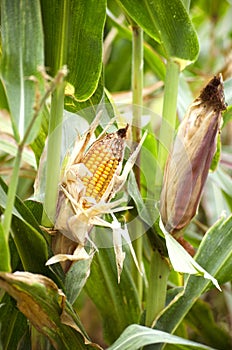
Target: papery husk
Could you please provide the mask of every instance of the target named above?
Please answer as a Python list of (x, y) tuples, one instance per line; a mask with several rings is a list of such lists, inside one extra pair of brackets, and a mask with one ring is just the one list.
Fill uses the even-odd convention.
[(167, 161), (165, 170), (160, 203), (160, 210), (161, 218), (166, 230), (175, 234), (186, 226), (196, 214), (202, 192), (216, 148), (217, 138), (220, 128), (222, 111), (226, 109), (224, 97), (223, 82), (221, 74), (212, 79), (202, 91), (200, 95), (190, 106), (178, 130), (171, 153)]
[[(99, 115), (90, 126), (89, 130), (80, 138), (76, 144), (72, 153), (68, 155), (62, 173), (62, 179), (59, 191), (54, 229), (57, 233), (52, 238), (52, 247), (55, 255), (47, 261), (47, 265), (60, 262), (64, 271), (68, 271), (72, 263), (76, 261), (90, 258), (97, 248), (91, 240), (89, 236), (90, 232), (94, 225), (101, 225), (112, 229), (114, 249), (116, 258), (116, 263), (118, 274), (118, 281), (119, 283), (125, 256), (123, 250), (121, 237), (123, 237), (129, 245), (133, 258), (137, 267), (139, 266), (130, 240), (127, 235), (127, 231), (126, 227), (122, 228), (113, 213), (131, 208), (126, 206), (121, 206), (125, 198), (113, 201), (111, 201), (124, 184), (128, 175), (134, 164), (147, 133), (145, 133), (140, 142), (127, 161), (122, 172), (122, 164), (126, 143), (125, 141), (128, 125), (123, 129), (119, 129), (114, 136), (120, 140), (121, 152), (118, 165), (107, 187), (100, 200), (96, 202), (95, 198), (87, 197), (85, 195), (86, 188), (82, 180), (87, 175), (89, 171), (83, 163), (86, 152), (86, 147), (99, 121)], [(113, 222), (107, 222), (100, 217), (105, 214), (109, 214), (113, 217)], [(110, 134), (107, 136), (100, 136), (90, 148), (99, 142), (103, 137), (111, 139)], [(89, 255), (85, 249), (87, 241), (89, 241), (90, 250)], [(120, 150), (119, 146), (116, 151)]]

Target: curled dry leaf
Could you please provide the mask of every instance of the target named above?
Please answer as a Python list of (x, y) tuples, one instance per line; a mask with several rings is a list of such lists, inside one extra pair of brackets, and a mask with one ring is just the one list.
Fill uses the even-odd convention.
[[(17, 301), (17, 306), (22, 313), (26, 316), (37, 330), (49, 338), (50, 341), (55, 349), (68, 349), (73, 348), (74, 344), (82, 349), (85, 348), (85, 344), (91, 345), (91, 348), (101, 349), (101, 347), (89, 341), (81, 329), (81, 325), (78, 323), (76, 315), (67, 303), (65, 295), (63, 293), (52, 280), (44, 276), (27, 272), (3, 273), (0, 273), (0, 288), (3, 289)], [(71, 347), (67, 347), (67, 340), (69, 345)]]

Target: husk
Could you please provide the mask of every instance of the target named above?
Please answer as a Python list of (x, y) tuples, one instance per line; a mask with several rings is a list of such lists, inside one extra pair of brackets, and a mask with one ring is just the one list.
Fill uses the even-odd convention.
[(179, 127), (172, 151), (166, 165), (161, 196), (160, 207), (161, 217), (167, 231), (175, 233), (183, 228), (189, 223), (196, 213), (202, 192), (216, 148), (217, 136), (220, 128), (222, 111), (226, 108), (224, 97), (222, 76), (218, 75), (213, 78), (203, 90), (198, 98), (190, 105), (184, 118)]
[[(144, 135), (140, 143), (128, 159), (122, 172), (122, 159), (107, 188), (100, 201), (96, 203), (94, 199), (88, 198), (89, 207), (86, 208), (83, 204), (85, 189), (82, 180), (88, 170), (82, 162), (88, 142), (99, 121), (99, 117), (94, 121), (87, 132), (78, 140), (71, 155), (67, 155), (62, 173), (62, 179), (58, 198), (55, 225), (56, 234), (52, 237), (52, 245), (55, 256), (50, 259), (46, 264), (51, 264), (61, 262), (64, 271), (67, 272), (72, 263), (76, 261), (89, 258), (84, 248), (88, 240), (90, 244), (96, 251), (97, 248), (88, 236), (94, 224), (112, 228), (114, 248), (119, 282), (125, 256), (125, 254), (122, 249), (122, 237), (126, 238), (126, 242), (130, 243), (130, 239), (124, 234), (127, 232), (126, 225), (123, 229), (113, 213), (122, 210), (126, 210), (130, 208), (126, 206), (122, 207), (121, 205), (126, 198), (114, 201), (110, 201), (123, 186), (135, 162), (146, 135)], [(111, 214), (113, 220), (111, 223), (102, 219), (101, 216), (106, 213)], [(134, 260), (137, 266), (138, 265), (132, 244), (129, 244), (130, 249)], [(93, 254), (93, 249), (90, 253)], [(120, 136), (120, 129), (118, 133)]]

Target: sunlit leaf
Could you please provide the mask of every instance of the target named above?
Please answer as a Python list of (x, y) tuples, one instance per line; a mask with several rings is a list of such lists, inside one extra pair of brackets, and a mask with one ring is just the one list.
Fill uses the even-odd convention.
[(217, 186), (231, 197), (232, 197), (232, 180), (230, 176), (225, 172), (223, 170), (221, 167), (218, 167), (216, 171), (213, 173), (209, 173), (209, 177)]
[(194, 260), (184, 248), (174, 239), (172, 235), (167, 232), (164, 227), (161, 220), (160, 221), (160, 227), (165, 236), (166, 242), (169, 258), (175, 271), (183, 273), (185, 273), (202, 276), (207, 279), (211, 280), (214, 285), (220, 290), (222, 290), (221, 289), (216, 279), (212, 276)]
[(225, 99), (228, 104), (228, 105), (232, 105), (232, 78), (229, 79), (224, 82), (224, 87)]
[[(1, 24), (2, 44), (2, 53), (1, 72), (10, 110), (15, 138), (18, 141), (23, 138), (35, 113), (34, 109), (38, 95), (42, 94), (43, 88), (43, 81), (41, 75), (38, 70), (39, 66), (43, 66), (44, 62), (43, 53), (43, 40), (42, 25), (40, 13), (40, 5), (39, 0), (32, 1), (28, 0), (21, 2), (17, 0), (8, 1), (3, 0), (1, 4), (2, 20)], [(33, 140), (38, 132), (40, 124), (40, 118), (37, 118), (27, 140), (28, 144)]]
[[(232, 270), (231, 272), (232, 263), (231, 265), (232, 255), (231, 247), (232, 235), (232, 217), (229, 217), (226, 221), (223, 217), (219, 220), (210, 228), (200, 244), (197, 254), (195, 258), (198, 263), (213, 276), (218, 279), (219, 283), (224, 283), (231, 279)], [(204, 277), (189, 276), (186, 281), (184, 290), (178, 294), (172, 302), (163, 310), (162, 314), (155, 324), (155, 328), (172, 333), (178, 326), (195, 302), (206, 290), (208, 288), (212, 286), (209, 280), (202, 278)], [(228, 269), (230, 266), (230, 272)]]
[(175, 0), (171, 2), (167, 0), (158, 0), (154, 1), (142, 0), (144, 1), (137, 0), (132, 2), (129, 0), (120, 1), (122, 6), (133, 19), (137, 23), (154, 39), (162, 45), (168, 58), (172, 57), (184, 65), (195, 60), (197, 57), (199, 49), (198, 39), (188, 14), (181, 0)]
[(125, 330), (117, 341), (107, 349), (110, 350), (135, 350), (139, 349), (143, 346), (151, 344), (163, 343), (180, 345), (176, 348), (185, 349), (194, 348), (198, 349), (202, 349), (214, 350), (213, 348), (188, 340), (179, 337), (160, 331), (138, 325), (131, 325)]
[[(69, 74), (67, 78), (68, 82), (75, 88), (75, 98), (79, 101), (85, 101), (93, 94), (97, 87), (101, 73), (102, 65), (102, 49), (103, 31), (106, 13), (106, 0), (98, 0), (100, 1), (91, 0), (87, 1), (83, 0), (75, 0), (71, 2), (61, 2), (59, 0), (45, 1), (41, 1), (45, 38), (46, 65), (54, 75), (60, 67), (60, 65), (67, 64), (69, 70)], [(62, 45), (62, 57), (59, 57), (61, 47)], [(65, 33), (64, 28), (69, 28)], [(53, 45), (55, 41), (58, 45)]]
[[(6, 138), (2, 137), (0, 140), (0, 151), (2, 151), (13, 156), (16, 156), (17, 151), (17, 147), (14, 141), (10, 138)], [(36, 169), (37, 166), (36, 165), (34, 154), (32, 153), (30, 149), (24, 148), (24, 150), (22, 156), (22, 160), (29, 165)]]

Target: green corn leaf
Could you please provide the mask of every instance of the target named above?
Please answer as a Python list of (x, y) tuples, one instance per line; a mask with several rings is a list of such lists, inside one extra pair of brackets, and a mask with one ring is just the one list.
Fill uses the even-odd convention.
[[(144, 58), (145, 60), (153, 71), (157, 76), (159, 79), (164, 80), (165, 76), (165, 65), (161, 58), (155, 51), (148, 43), (144, 41), (143, 47), (144, 49)], [(114, 27), (117, 28), (118, 32), (121, 37), (130, 41), (131, 43), (132, 39), (132, 31), (127, 28), (118, 21), (110, 11), (107, 11), (107, 13), (108, 17), (113, 24)]]
[[(24, 315), (17, 308), (15, 300), (5, 293), (1, 300), (0, 309), (0, 330), (1, 328), (0, 335), (0, 345), (2, 341), (3, 349), (6, 350), (17, 349), (18, 344), (21, 339), (25, 334), (28, 327), (28, 323)], [(0, 348), (1, 350), (1, 345)]]
[(192, 24), (187, 12), (181, 0), (173, 0), (171, 3), (167, 0), (158, 0), (154, 1), (144, 0), (138, 0), (132, 1), (128, 0), (120, 1), (121, 5), (137, 24), (141, 26), (152, 38), (161, 44), (167, 57), (168, 58), (172, 58), (179, 62), (183, 68), (189, 63), (194, 61), (197, 58), (199, 50), (198, 38)]
[[(46, 67), (49, 67), (51, 74), (54, 75), (62, 64), (67, 64), (69, 72), (67, 80), (75, 89), (74, 96), (79, 101), (85, 101), (92, 96), (98, 85), (98, 81), (101, 75), (102, 65), (102, 49), (103, 31), (106, 13), (106, 0), (98, 0), (100, 1), (91, 0), (87, 1), (83, 0), (78, 0), (61, 2), (58, 0), (53, 0), (49, 1), (43, 0), (41, 1), (45, 38)], [(62, 57), (59, 56), (60, 49), (62, 52)], [(53, 45), (55, 41), (58, 45)], [(59, 46), (63, 45), (62, 50)]]
[(200, 299), (198, 299), (185, 319), (188, 325), (193, 329), (197, 329), (197, 333), (201, 335), (201, 337), (207, 344), (212, 346), (218, 349), (230, 349), (232, 346), (232, 338), (223, 326), (216, 322), (215, 322), (214, 318), (213, 311), (210, 304)]
[[(229, 217), (226, 221), (223, 217), (219, 220), (208, 230), (201, 243), (197, 254), (195, 258), (198, 263), (202, 266), (213, 276), (217, 279), (219, 283), (224, 283), (230, 279), (232, 274), (231, 268), (232, 266), (232, 252), (231, 248), (232, 234), (232, 217)], [(167, 307), (163, 312), (155, 324), (155, 328), (172, 333), (173, 333), (196, 301), (206, 290), (208, 288), (212, 287), (210, 281), (201, 277), (193, 276), (189, 276), (186, 281), (185, 287)]]
[(92, 261), (92, 258), (90, 258), (86, 260), (79, 261), (73, 264), (67, 273), (65, 279), (65, 288), (67, 296), (67, 298), (71, 304), (73, 304), (77, 298), (85, 284), (90, 273), (90, 269)]
[[(19, 142), (24, 136), (31, 122), (35, 112), (34, 109), (37, 96), (43, 92), (43, 81), (41, 75), (38, 70), (39, 66), (43, 66), (44, 62), (43, 53), (43, 40), (42, 25), (40, 11), (40, 5), (39, 0), (28, 0), (22, 1), (14, 0), (10, 1), (4, 0), (1, 3), (1, 12), (2, 20), (1, 24), (2, 44), (2, 53), (1, 70), (2, 80), (4, 84), (12, 121), (15, 139)], [(34, 139), (38, 132), (41, 118), (39, 117), (34, 124), (26, 141), (29, 143)]]
[(7, 110), (8, 112), (9, 110), (9, 108), (7, 99), (5, 90), (4, 85), (1, 79), (0, 80), (0, 110), (3, 109)]
[[(90, 124), (100, 109), (103, 111), (103, 119), (106, 113), (111, 119), (114, 115), (112, 107), (104, 91), (104, 82), (103, 69), (101, 75), (98, 82), (97, 88), (88, 100), (81, 102), (76, 99), (74, 92), (74, 88), (70, 83), (66, 89), (65, 103), (65, 107), (69, 112), (77, 113), (81, 116), (87, 121), (88, 121)], [(69, 95), (69, 90), (71, 92)]]
[[(10, 155), (15, 156), (16, 156), (17, 152), (17, 147), (15, 143), (12, 139), (4, 139), (4, 137), (0, 139), (0, 151), (2, 151)], [(22, 155), (22, 161), (23, 161), (34, 168), (35, 170), (37, 167), (34, 154), (32, 153), (30, 149), (26, 148), (24, 148)]]
[[(75, 5), (72, 9), (73, 27), (75, 30), (69, 42), (68, 67), (70, 70), (69, 81), (75, 88), (75, 95), (78, 100), (83, 101), (87, 100), (94, 92), (98, 85), (98, 81), (101, 75), (102, 65), (102, 52), (103, 30), (105, 22), (106, 12), (106, 0), (98, 0), (100, 1), (91, 0), (87, 1), (83, 0), (74, 1)], [(77, 16), (73, 16), (74, 12)]]
[[(20, 199), (16, 196), (15, 204), (12, 221), (12, 230), (14, 234), (13, 237), (16, 247), (24, 268), (29, 271), (33, 272), (42, 273), (50, 277), (51, 277), (59, 283), (61, 283), (57, 280), (56, 276), (45, 264), (48, 259), (48, 246), (45, 238), (40, 228), (38, 223), (31, 212)], [(0, 210), (5, 209), (7, 187), (4, 182), (0, 178)]]
[(95, 344), (92, 346), (91, 342), (87, 339), (86, 334), (81, 330), (82, 326), (77, 316), (71, 307), (66, 301), (65, 295), (62, 292), (53, 281), (41, 275), (38, 275), (27, 272), (17, 272), (12, 274), (8, 273), (0, 273), (0, 287), (2, 288), (17, 301), (18, 309), (29, 319), (31, 323), (38, 331), (47, 336), (55, 349), (62, 349), (66, 350), (73, 349), (102, 349)]
[[(84, 288), (97, 307), (104, 321), (104, 328), (105, 338), (107, 342), (111, 343), (117, 339), (121, 333), (129, 324), (138, 322), (140, 317), (141, 312), (139, 302), (138, 293), (131, 275), (130, 256), (129, 250), (126, 254), (123, 270), (121, 276), (120, 283), (117, 282), (117, 274), (115, 260), (115, 256), (113, 248), (108, 248), (110, 245), (109, 239), (110, 235), (107, 230), (97, 230), (96, 237), (98, 240), (97, 246), (107, 246), (107, 248), (101, 248), (97, 254), (95, 254), (91, 268), (91, 273)], [(126, 251), (126, 246), (124, 246), (122, 250)]]
[(223, 171), (222, 167), (219, 166), (215, 172), (211, 173), (209, 173), (209, 179), (213, 181), (219, 188), (229, 196), (232, 197), (232, 180), (230, 176), (225, 172)]
[(34, 156), (36, 160), (37, 168), (38, 168), (40, 160), (40, 158), (44, 149), (45, 143), (48, 134), (48, 130), (49, 112), (47, 106), (44, 106), (42, 113), (42, 117), (40, 129), (37, 136), (33, 142), (30, 146), (33, 152), (34, 152)]
[(213, 348), (188, 340), (160, 331), (138, 325), (131, 325), (125, 330), (117, 341), (107, 349), (110, 350), (135, 350), (139, 349), (143, 346), (160, 343), (174, 344), (180, 349), (199, 349), (204, 350), (202, 349), (214, 350)]

